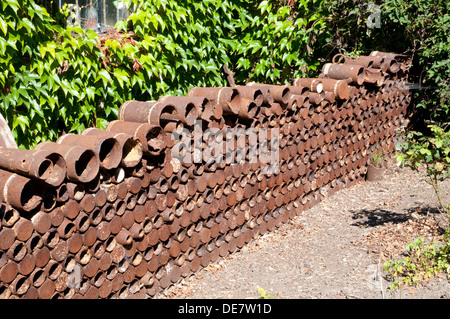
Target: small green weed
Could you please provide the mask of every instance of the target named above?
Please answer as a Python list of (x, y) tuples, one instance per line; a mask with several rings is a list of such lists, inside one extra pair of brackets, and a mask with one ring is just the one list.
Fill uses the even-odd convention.
[(373, 151), (371, 159), (372, 164), (376, 167), (380, 168), (383, 167), (385, 154), (382, 149), (377, 149)]
[(269, 294), (266, 292), (264, 288), (260, 287), (259, 286), (257, 290), (260, 295), (261, 296), (257, 299), (275, 299), (281, 295), (281, 292), (279, 292), (275, 295)]
[(390, 260), (387, 261), (384, 266), (384, 270), (387, 271), (390, 276), (393, 283), (391, 287), (393, 289), (404, 286), (416, 285), (420, 282), (432, 278), (441, 272), (449, 274), (447, 275), (450, 280), (450, 233), (449, 229), (444, 236), (445, 243), (438, 245), (433, 241), (429, 243), (424, 242), (424, 238), (422, 237), (407, 245), (407, 255), (404, 259), (396, 261)]

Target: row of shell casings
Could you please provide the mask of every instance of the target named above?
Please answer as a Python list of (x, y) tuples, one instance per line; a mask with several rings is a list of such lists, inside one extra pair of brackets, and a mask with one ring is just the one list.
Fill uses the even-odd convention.
[(137, 101), (127, 101), (120, 107), (119, 114), (119, 119), (133, 122), (150, 123), (161, 126), (166, 131), (171, 132), (177, 128), (185, 126), (190, 127), (194, 125), (197, 119), (201, 119), (207, 121), (220, 120), (224, 114), (247, 116), (249, 119), (257, 114), (253, 111), (257, 111), (262, 102), (262, 91), (256, 88), (242, 87), (195, 87), (190, 90), (187, 96), (166, 96), (162, 97), (157, 101), (149, 101), (145, 102)]
[[(83, 274), (96, 274), (98, 269), (105, 270), (110, 266), (110, 261), (113, 256), (116, 263), (120, 262), (114, 249), (124, 227), (128, 229), (137, 238), (143, 235), (144, 225), (139, 225), (137, 216), (144, 221), (145, 217), (142, 206), (139, 215), (136, 207), (132, 213), (126, 211), (121, 219), (116, 216), (111, 221), (102, 221), (94, 227), (87, 227), (85, 232), (73, 231), (74, 223), (77, 223), (77, 218), (71, 220), (64, 218), (61, 224), (55, 229), (47, 229), (51, 217), (45, 214), (39, 214), (40, 225), (38, 229), (40, 234), (32, 234), (26, 244), (22, 244), (15, 241), (12, 249), (8, 250), (7, 254), (13, 254), (7, 264), (1, 269), (0, 276), (2, 281), (7, 283), (15, 281), (15, 272), (20, 272), (19, 277), (27, 275), (29, 271), (33, 270), (28, 281), (35, 287), (39, 287), (46, 272), (47, 263), (52, 261), (52, 269), (56, 266), (53, 262), (66, 263), (68, 259), (74, 260), (79, 264), (84, 265)], [(20, 239), (25, 240), (23, 232), (24, 226), (20, 226)], [(52, 280), (56, 279), (56, 274), (53, 270), (48, 276)], [(23, 252), (24, 246), (32, 250), (27, 255)], [(8, 236), (3, 230), (1, 235), (4, 240)], [(42, 226), (43, 220), (47, 220), (47, 227)], [(130, 221), (129, 215), (134, 216), (134, 221)], [(13, 229), (19, 228), (20, 220)], [(19, 291), (22, 295), (25, 286)], [(117, 234), (114, 238), (110, 234)], [(61, 290), (57, 285), (56, 290)]]
[[(348, 127), (340, 126), (339, 127), (329, 126), (324, 122), (320, 127), (314, 127), (311, 132), (307, 131), (302, 131), (301, 134), (297, 134), (295, 139), (292, 137), (282, 139), (282, 148), (286, 145), (296, 147), (298, 147), (300, 153), (305, 149), (307, 150), (312, 147), (313, 148), (324, 145), (325, 143), (329, 143), (333, 140), (345, 136), (350, 133), (350, 129)], [(294, 154), (290, 153), (292, 154), (287, 153), (281, 157), (284, 158), (288, 158)], [(363, 136), (359, 133), (357, 136), (359, 142)], [(218, 176), (219, 179), (223, 179), (223, 177)], [(293, 146), (294, 142), (297, 144)], [(364, 138), (368, 138), (365, 135)], [(353, 143), (357, 143), (354, 140)]]
[[(309, 129), (312, 129), (311, 133), (314, 133), (314, 130), (322, 130), (321, 133), (325, 134), (325, 141), (329, 142), (330, 137), (330, 133), (335, 129), (333, 121), (323, 121), (318, 127), (314, 127), (314, 124), (317, 125), (321, 122), (319, 120), (311, 121), (308, 117), (304, 121), (303, 119), (295, 121), (287, 121), (284, 119), (278, 119), (278, 123), (284, 123), (281, 127), (281, 131), (288, 134), (295, 135), (300, 128), (305, 137), (305, 140), (307, 140), (309, 136)], [(202, 147), (208, 147), (214, 149), (216, 146), (215, 142), (221, 143), (228, 138), (228, 133), (223, 133), (219, 138), (206, 140), (205, 138), (202, 142)], [(338, 119), (344, 118), (345, 119), (350, 119), (348, 115), (351, 114), (352, 109), (350, 108), (340, 110), (336, 109), (333, 115), (329, 112), (326, 113), (325, 119), (328, 119), (328, 116), (333, 116)], [(232, 128), (230, 137), (236, 136), (236, 128)], [(194, 149), (195, 145), (191, 144), (191, 154)], [(339, 125), (343, 126), (347, 123), (341, 122)], [(285, 140), (282, 138), (280, 143), (285, 143)], [(370, 113), (367, 113), (366, 117), (370, 117)], [(244, 146), (246, 143), (249, 140), (244, 140)], [(285, 127), (290, 128), (285, 131)], [(224, 145), (224, 152), (225, 150), (226, 145)]]
[(347, 133), (348, 133), (348, 132), (347, 131)]
[(300, 97), (305, 91), (305, 87), (293, 86), (282, 86), (252, 83), (246, 86), (224, 87), (197, 87), (193, 88), (189, 91), (187, 96), (165, 96), (156, 101), (141, 102), (139, 101), (127, 101), (121, 107), (119, 113), (119, 119), (128, 121), (150, 123), (161, 126), (167, 131), (171, 132), (181, 125), (192, 126), (196, 119), (202, 119), (206, 121), (218, 120), (224, 115), (235, 115), (242, 118), (252, 119), (260, 114), (262, 105), (271, 105), (275, 103), (284, 107), (290, 103), (289, 99), (292, 95)]
[(157, 155), (163, 150), (166, 144), (166, 137), (160, 127), (148, 125), (138, 125), (121, 121), (115, 121), (108, 126), (107, 130), (89, 129), (83, 131), (81, 135), (67, 134), (60, 137), (56, 143), (50, 142), (44, 142), (37, 145), (34, 150), (1, 149), (1, 185), (3, 201), (20, 210), (30, 211), (41, 205), (47, 188), (58, 187), (66, 180), (74, 182), (88, 183), (98, 175), (100, 169), (109, 170), (119, 166), (132, 167), (138, 164), (141, 160), (142, 154)]
[[(217, 257), (216, 244), (212, 242), (214, 242), (216, 238), (215, 235), (211, 236), (211, 231), (207, 230), (202, 232), (203, 225), (199, 227), (198, 224), (195, 227), (190, 229), (190, 238), (193, 238), (193, 242), (197, 244), (191, 245), (196, 247), (197, 256), (202, 257), (206, 255), (208, 251), (211, 255), (207, 257), (214, 256), (211, 260)], [(236, 243), (231, 242), (231, 239), (236, 238), (240, 238), (240, 234), (245, 234), (244, 236), (246, 238), (247, 242), (252, 236), (248, 229), (243, 226), (244, 220), (249, 221), (249, 214), (245, 219), (241, 218), (244, 217), (238, 213), (230, 214), (224, 211), (223, 215), (228, 218), (228, 221), (232, 223), (228, 225), (232, 229), (226, 233), (225, 238), (225, 242), (229, 242), (231, 246), (231, 251), (235, 250)], [(168, 279), (174, 282), (178, 281), (179, 275), (175, 274), (173, 278), (170, 269), (162, 267), (168, 263), (163, 262), (160, 266), (156, 271), (156, 277), (160, 284), (162, 279), (161, 287), (165, 288), (169, 284)], [(194, 260), (195, 256), (192, 249), (187, 253), (189, 261)], [(211, 224), (205, 227), (214, 228), (212, 227), (216, 224), (210, 220), (209, 221), (205, 221), (205, 225)], [(265, 219), (267, 222), (271, 220), (269, 214), (266, 214), (259, 222), (263, 221)], [(203, 265), (201, 266), (206, 266), (209, 262), (208, 258), (206, 260), (198, 261)], [(166, 248), (172, 247), (173, 243), (165, 243), (168, 247)], [(280, 218), (282, 214), (277, 213), (275, 219)], [(241, 245), (245, 244), (245, 240), (241, 240)], [(191, 271), (199, 267), (194, 265)], [(279, 225), (284, 221), (279, 220), (277, 225)], [(268, 228), (274, 227), (270, 222)], [(256, 209), (256, 214), (261, 211), (262, 210)], [(162, 259), (167, 260), (167, 255)], [(180, 268), (184, 262), (179, 264)], [(238, 226), (241, 226), (241, 229), (237, 229)], [(223, 244), (222, 240), (217, 241)], [(214, 232), (218, 233), (219, 229)], [(239, 223), (239, 215), (241, 220)], [(256, 231), (252, 231), (254, 235)], [(230, 239), (226, 239), (227, 235)], [(167, 275), (171, 278), (166, 278)], [(228, 212), (232, 210), (229, 208)], [(202, 235), (199, 235), (201, 231)], [(226, 251), (223, 255), (226, 255)], [(230, 234), (233, 233), (233, 236)], [(239, 246), (239, 243), (236, 244)]]
[(410, 93), (404, 93), (394, 94), (395, 96), (390, 97), (387, 101), (383, 99), (380, 100), (380, 99), (374, 96), (362, 99), (358, 102), (357, 103), (353, 103), (354, 106), (359, 105), (363, 110), (368, 108), (372, 108), (377, 105), (387, 105), (387, 106), (391, 105), (404, 104), (408, 105), (411, 101), (411, 97)]
[(407, 58), (406, 56), (376, 51), (374, 51), (368, 56), (350, 57), (345, 59), (343, 63), (325, 63), (322, 69), (322, 76), (337, 79), (341, 79), (359, 85), (366, 83), (374, 84), (378, 86), (382, 85), (386, 79), (395, 78), (397, 74), (402, 74), (407, 71)]
[[(129, 101), (122, 105), (120, 113), (121, 118), (132, 121), (149, 122), (157, 123), (159, 118), (172, 116), (174, 121), (188, 123), (182, 117), (173, 115), (185, 112), (188, 110), (196, 110), (189, 118), (193, 119), (202, 112), (198, 110), (206, 103), (196, 103), (197, 106), (192, 102), (188, 102), (194, 98), (198, 98), (206, 96), (209, 104), (213, 100), (216, 105), (220, 105), (225, 109), (225, 105), (242, 104), (237, 102), (233, 103), (231, 102), (240, 97), (239, 90), (248, 89), (248, 87), (242, 88), (196, 88), (190, 92), (191, 96), (183, 97), (166, 97), (162, 98), (158, 101), (147, 102)], [(267, 92), (271, 88), (279, 90), (284, 86), (270, 86), (260, 85), (265, 88)], [(188, 125), (192, 125), (193, 120), (190, 120)], [(150, 119), (155, 117), (155, 121)], [(255, 88), (260, 86), (256, 84)], [(162, 114), (166, 114), (164, 117)]]
[[(340, 121), (346, 119), (350, 119), (354, 117), (359, 120), (364, 119), (371, 118), (373, 112), (379, 113), (379, 107), (377, 103), (373, 104), (370, 108), (365, 107), (361, 108), (357, 105), (356, 107), (349, 103), (345, 103), (339, 108), (335, 107), (325, 108), (320, 112), (314, 112), (308, 116), (300, 116), (300, 112), (289, 113), (276, 117), (272, 125), (269, 121), (263, 122), (262, 128), (268, 122), (270, 127), (276, 127), (280, 128), (281, 123), (281, 132), (284, 134), (296, 131), (301, 128), (308, 127), (313, 124), (316, 125), (322, 125), (325, 123), (330, 123), (334, 125), (333, 121)], [(284, 123), (287, 126), (283, 127)], [(391, 106), (395, 108), (395, 105)]]
[[(57, 246), (59, 247), (58, 251), (60, 251), (64, 252), (65, 251), (64, 247), (61, 247)], [(66, 232), (63, 233), (68, 234)], [(64, 227), (64, 229), (65, 229), (65, 228)], [(69, 231), (69, 233), (70, 233), (70, 232)], [(63, 244), (63, 246), (64, 246), (64, 245)], [(56, 247), (56, 246), (55, 245), (55, 247)], [(16, 256), (16, 258), (17, 258), (17, 257)], [(9, 267), (8, 266), (8, 268), (9, 268)]]
[(378, 102), (385, 101), (383, 102), (388, 102), (392, 99), (398, 97), (402, 95), (409, 95), (409, 90), (400, 88), (400, 84), (395, 81), (391, 81), (377, 90), (370, 89), (364, 87), (360, 87), (357, 93), (348, 99), (354, 101), (370, 100), (374, 100)]

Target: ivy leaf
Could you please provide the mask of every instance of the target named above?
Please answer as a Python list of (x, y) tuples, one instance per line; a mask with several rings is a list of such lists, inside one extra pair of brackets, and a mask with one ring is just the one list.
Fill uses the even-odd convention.
[(18, 9), (19, 11), (20, 6), (17, 0), (4, 0), (3, 8), (5, 9), (6, 4), (7, 5), (13, 9), (16, 14), (17, 14)]
[(5, 36), (7, 33), (8, 25), (2, 17), (0, 17), (0, 28), (3, 32)]
[(39, 48), (40, 52), (42, 58), (45, 58), (44, 57), (47, 51), (55, 60), (56, 54), (55, 56), (56, 44), (57, 43), (49, 41), (44, 44), (46, 45), (44, 45)]
[(102, 80), (105, 87), (109, 84), (108, 83), (112, 82), (112, 79), (108, 71), (104, 69), (100, 70), (97, 77), (95, 81), (97, 82), (101, 79)]
[(124, 82), (128, 82), (129, 76), (127, 72), (121, 69), (115, 69), (114, 72), (114, 78), (118, 80), (119, 84), (121, 87), (122, 89), (124, 86)]
[(15, 117), (13, 121), (12, 129), (13, 129), (18, 126), (20, 126), (23, 132), (26, 132), (27, 128), (28, 128), (30, 123), (28, 118), (23, 115), (18, 115), (20, 116)]
[(36, 30), (36, 29), (33, 23), (27, 18), (22, 18), (21, 22), (25, 27), (27, 30), (27, 32), (31, 32)]

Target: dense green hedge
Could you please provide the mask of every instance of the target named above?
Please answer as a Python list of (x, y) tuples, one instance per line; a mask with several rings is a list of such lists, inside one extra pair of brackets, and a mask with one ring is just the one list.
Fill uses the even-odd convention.
[[(411, 54), (414, 58), (416, 79), (430, 89), (417, 91), (417, 104), (427, 111), (426, 116), (445, 121), (450, 110), (449, 95), (449, 4), (444, 0), (391, 0), (373, 1), (380, 6), (381, 28), (367, 28), (366, 21), (370, 13), (365, 0), (268, 0), (264, 1), (250, 0), (129, 0), (133, 12), (127, 21), (119, 22), (116, 26), (117, 31), (101, 36), (92, 31), (74, 27), (62, 28), (57, 21), (62, 21), (63, 14), (53, 10), (51, 15), (33, 0), (5, 0), (0, 5), (0, 84), (2, 101), (0, 111), (7, 120), (20, 147), (29, 149), (42, 140), (54, 140), (65, 132), (79, 132), (90, 126), (103, 127), (107, 122), (117, 118), (118, 105), (129, 99), (153, 100), (165, 95), (183, 95), (193, 86), (213, 86), (228, 85), (221, 66), (226, 63), (234, 73), (237, 84), (249, 82), (286, 83), (299, 76), (317, 75), (319, 66), (339, 52), (354, 54), (380, 50)], [(49, 1), (35, 0), (42, 4)]]
[[(424, 119), (440, 122), (450, 122), (450, 2), (446, 0), (375, 0), (370, 2), (363, 0), (333, 0), (333, 5), (329, 7), (328, 19), (331, 32), (329, 47), (345, 53), (368, 53), (373, 50), (401, 53), (405, 53), (413, 57), (413, 65), (410, 76), (409, 81), (417, 84), (413, 88), (415, 98), (413, 103), (416, 107), (416, 119), (419, 124), (423, 124)], [(380, 27), (368, 28), (366, 23), (367, 19), (379, 13)], [(369, 7), (370, 3), (378, 6), (377, 11)]]
[[(116, 27), (118, 31), (102, 37), (90, 30), (84, 31), (76, 27), (63, 28), (41, 7), (32, 0), (7, 0), (0, 5), (0, 84), (2, 91), (1, 111), (12, 129), (19, 147), (29, 148), (44, 140), (54, 140), (65, 132), (80, 132), (86, 127), (95, 125), (101, 128), (109, 121), (117, 118), (118, 105), (129, 99), (148, 100), (158, 99), (161, 95), (184, 95), (191, 86), (214, 86), (227, 85), (222, 69), (222, 64), (227, 64), (236, 74), (236, 82), (256, 81), (281, 83), (315, 69), (319, 64), (312, 54), (314, 43), (310, 38), (321, 32), (323, 24), (319, 16), (297, 17), (291, 7), (280, 5), (277, 1), (227, 0), (202, 1), (188, 0), (180, 1), (158, 0), (141, 1), (133, 0), (134, 10), (127, 21), (119, 22)], [(321, 5), (321, 1), (306, 1), (301, 8), (305, 13)]]

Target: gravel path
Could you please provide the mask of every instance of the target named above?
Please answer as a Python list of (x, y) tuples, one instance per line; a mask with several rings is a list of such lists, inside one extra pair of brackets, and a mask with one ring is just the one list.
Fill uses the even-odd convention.
[(392, 291), (383, 268), (384, 261), (393, 258), (400, 258), (407, 244), (420, 236), (430, 239), (439, 232), (439, 226), (444, 226), (442, 216), (435, 212), (436, 202), (434, 194), (430, 186), (419, 179), (417, 174), (407, 169), (394, 168), (389, 169), (383, 181), (361, 183), (337, 193), (293, 219), (276, 230), (252, 241), (239, 251), (210, 265), (159, 294), (154, 298), (189, 298), (194, 299), (211, 298), (215, 299), (228, 298), (259, 298), (257, 288), (262, 287), (271, 295), (279, 294), (278, 298), (352, 298), (450, 298), (450, 284), (445, 274), (419, 286)]

